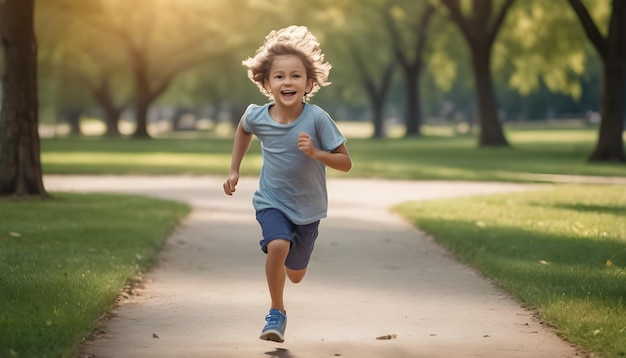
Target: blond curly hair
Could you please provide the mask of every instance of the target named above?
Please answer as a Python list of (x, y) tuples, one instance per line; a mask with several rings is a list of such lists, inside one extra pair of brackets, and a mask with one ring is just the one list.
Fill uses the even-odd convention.
[(305, 96), (305, 100), (311, 97), (322, 87), (332, 84), (328, 80), (329, 72), (332, 67), (330, 63), (324, 61), (324, 55), (321, 51), (319, 42), (313, 34), (304, 26), (297, 26), (293, 25), (282, 29), (271, 31), (265, 38), (265, 42), (256, 52), (255, 56), (242, 61), (242, 65), (247, 68), (248, 77), (252, 82), (256, 84), (262, 93), (273, 101), (273, 95), (264, 87), (265, 81), (269, 79), (269, 72), (272, 64), (276, 57), (284, 55), (295, 55), (301, 59), (306, 69), (307, 78), (313, 81), (312, 89)]

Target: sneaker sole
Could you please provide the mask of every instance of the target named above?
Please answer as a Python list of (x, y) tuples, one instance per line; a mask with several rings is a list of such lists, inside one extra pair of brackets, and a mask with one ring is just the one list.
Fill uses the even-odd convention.
[(280, 343), (284, 342), (284, 338), (282, 334), (280, 334), (280, 332), (273, 330), (268, 330), (270, 331), (263, 332), (260, 337), (260, 339), (264, 340), (277, 342)]

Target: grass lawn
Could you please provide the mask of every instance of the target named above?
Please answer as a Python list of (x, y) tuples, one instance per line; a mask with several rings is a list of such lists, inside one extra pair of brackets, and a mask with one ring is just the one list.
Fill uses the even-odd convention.
[(399, 206), (397, 210), (449, 249), (461, 260), (477, 268), (527, 305), (536, 310), (544, 321), (552, 325), (566, 339), (602, 357), (626, 357), (626, 221), (626, 187), (590, 185), (581, 186), (559, 185), (552, 188), (530, 192), (428, 202), (410, 203)]
[[(353, 170), (346, 175), (352, 177), (371, 177), (395, 179), (436, 179), (459, 180), (541, 181), (546, 179), (533, 174), (552, 174), (626, 177), (626, 164), (589, 164), (585, 160), (594, 147), (596, 130), (583, 128), (543, 129), (514, 128), (506, 131), (511, 144), (511, 148), (478, 148), (475, 136), (450, 136), (433, 128), (430, 135), (417, 138), (394, 138), (374, 140), (363, 138), (349, 138), (347, 144), (354, 162)], [(202, 138), (162, 138), (150, 140), (135, 140), (124, 138), (74, 138), (42, 140), (42, 160), (44, 172), (48, 174), (80, 173), (85, 174), (204, 174), (227, 175), (233, 139), (206, 136)], [(260, 169), (261, 160), (258, 142), (254, 141), (242, 167), (242, 175), (257, 175)], [(339, 175), (333, 171), (329, 171), (329, 176)]]
[(0, 200), (0, 357), (76, 357), (75, 346), (96, 327), (98, 318), (113, 306), (116, 298), (128, 279), (152, 264), (164, 240), (188, 211), (187, 205), (142, 197), (102, 194), (83, 195), (55, 193), (53, 200), (30, 199), (26, 200)]

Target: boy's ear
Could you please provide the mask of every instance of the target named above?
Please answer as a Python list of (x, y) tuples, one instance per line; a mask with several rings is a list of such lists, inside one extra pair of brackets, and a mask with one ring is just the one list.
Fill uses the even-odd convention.
[(266, 79), (264, 79), (263, 82), (263, 87), (268, 93), (271, 92), (271, 91), (269, 87), (269, 81)]
[(307, 94), (311, 92), (313, 87), (313, 81), (312, 79), (308, 79), (307, 81), (306, 92)]

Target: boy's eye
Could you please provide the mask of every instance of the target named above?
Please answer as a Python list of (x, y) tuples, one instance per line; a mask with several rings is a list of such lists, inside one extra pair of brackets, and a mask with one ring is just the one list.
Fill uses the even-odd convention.
[(284, 77), (281, 75), (275, 75), (275, 77), (273, 78), (280, 79)]
[(296, 74), (291, 77), (295, 78), (299, 78), (302, 76), (298, 74)]

